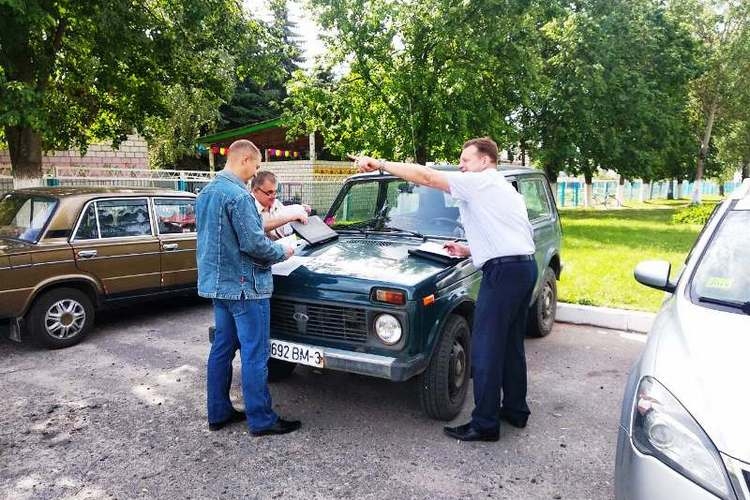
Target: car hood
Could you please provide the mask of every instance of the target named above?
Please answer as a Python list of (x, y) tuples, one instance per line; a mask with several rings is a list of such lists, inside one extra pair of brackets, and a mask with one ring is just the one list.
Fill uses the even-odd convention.
[(302, 250), (298, 254), (304, 263), (288, 276), (275, 276), (275, 292), (286, 293), (302, 287), (368, 293), (373, 284), (380, 284), (407, 288), (411, 288), (445, 270), (447, 266), (424, 258), (409, 255), (408, 250), (419, 245), (421, 240), (410, 238), (395, 239), (391, 238), (342, 236), (334, 242), (315, 248)]
[(650, 335), (655, 336), (652, 373), (682, 404), (704, 429), (720, 451), (742, 461), (750, 462), (750, 399), (747, 395), (747, 385), (750, 380), (750, 316), (725, 312), (697, 306), (681, 298), (672, 302), (657, 317)]

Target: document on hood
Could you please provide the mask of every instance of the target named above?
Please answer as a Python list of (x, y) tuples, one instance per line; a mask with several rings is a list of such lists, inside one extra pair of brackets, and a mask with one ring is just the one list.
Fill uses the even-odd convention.
[(272, 265), (272, 274), (278, 276), (288, 276), (295, 270), (299, 267), (305, 265), (310, 259), (310, 257), (305, 257), (296, 255), (292, 255), (289, 259)]
[(423, 252), (425, 252), (459, 260), (462, 258), (457, 256), (450, 255), (441, 242), (439, 243), (428, 241), (421, 244), (416, 250)]
[(428, 241), (421, 244), (418, 248), (408, 250), (408, 254), (428, 259), (442, 264), (453, 265), (465, 259), (466, 257), (451, 256), (444, 247), (442, 243), (437, 243)]

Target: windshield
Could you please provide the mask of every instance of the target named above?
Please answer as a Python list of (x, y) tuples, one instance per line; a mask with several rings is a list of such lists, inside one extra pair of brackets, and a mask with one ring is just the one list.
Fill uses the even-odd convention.
[(29, 242), (36, 242), (45, 226), (57, 203), (57, 199), (34, 195), (29, 195), (11, 192), (4, 194), (0, 200), (0, 237), (11, 238)]
[(692, 282), (692, 296), (695, 301), (704, 305), (708, 304), (735, 305), (738, 309), (742, 309), (743, 304), (750, 302), (750, 236), (750, 210), (735, 210), (729, 212), (716, 231), (696, 269)]
[(451, 238), (464, 238), (463, 227), (460, 222), (459, 210), (454, 201), (448, 194), (436, 189), (424, 187), (399, 179), (386, 179), (382, 180), (370, 180), (351, 184), (348, 191), (337, 206), (332, 207), (332, 215), (325, 221), (335, 229), (368, 229), (376, 231), (400, 231), (414, 233), (421, 235)]

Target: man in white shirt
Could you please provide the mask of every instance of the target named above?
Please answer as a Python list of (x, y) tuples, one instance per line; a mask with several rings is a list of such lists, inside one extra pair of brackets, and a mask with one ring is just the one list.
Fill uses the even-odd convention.
[(291, 235), (293, 231), (289, 223), (296, 220), (306, 224), (311, 208), (307, 205), (283, 205), (277, 198), (277, 183), (275, 175), (269, 171), (259, 171), (251, 181), (251, 193), (255, 199), (256, 207), (262, 218), (264, 231), (271, 240), (276, 240)]
[(472, 335), (471, 358), (473, 373), (475, 408), (470, 422), (460, 426), (443, 428), (447, 435), (463, 441), (498, 441), (500, 419), (518, 427), (525, 427), (530, 412), (526, 400), (527, 379), (524, 343), (528, 310), (538, 273), (534, 258), (533, 228), (530, 223), (523, 198), (497, 169), (497, 145), (492, 139), (486, 137), (469, 140), (464, 144), (459, 163), (460, 172), (443, 172), (420, 165), (393, 162), (366, 157), (355, 158), (360, 171), (381, 170), (415, 183), (447, 192), (457, 201), (468, 245), (456, 242), (446, 243), (445, 248), (453, 255), (471, 257), (475, 266), (484, 272), (476, 304)]

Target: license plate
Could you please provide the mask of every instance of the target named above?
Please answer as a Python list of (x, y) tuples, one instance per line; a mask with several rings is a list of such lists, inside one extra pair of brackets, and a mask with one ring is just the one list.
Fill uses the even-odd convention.
[(271, 339), (270, 342), (270, 357), (281, 360), (291, 362), (322, 368), (325, 366), (325, 361), (323, 351), (305, 345)]

